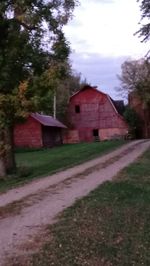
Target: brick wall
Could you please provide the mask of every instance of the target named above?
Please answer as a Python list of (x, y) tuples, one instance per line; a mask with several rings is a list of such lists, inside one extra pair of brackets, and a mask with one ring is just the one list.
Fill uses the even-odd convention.
[(15, 126), (14, 133), (14, 143), (16, 147), (36, 147), (34, 148), (42, 147), (42, 137), (41, 124), (33, 118), (31, 117), (29, 117), (26, 122), (22, 124), (18, 124)]

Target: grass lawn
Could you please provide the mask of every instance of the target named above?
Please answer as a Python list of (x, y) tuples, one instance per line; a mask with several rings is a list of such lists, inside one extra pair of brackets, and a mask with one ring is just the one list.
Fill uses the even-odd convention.
[[(150, 266), (150, 149), (136, 162), (121, 172), (113, 182), (106, 182), (88, 196), (83, 199), (78, 201), (73, 207), (67, 209), (60, 217), (60, 221), (56, 224), (48, 228), (47, 240), (40, 251), (34, 255), (28, 265), (37, 266), (46, 266), (50, 265), (59, 266), (134, 266)], [(21, 263), (12, 265), (23, 265)]]
[(97, 157), (107, 153), (115, 149), (126, 142), (122, 140), (117, 140), (115, 141), (98, 142), (90, 143), (83, 143), (79, 144), (65, 145), (51, 149), (32, 150), (26, 149), (28, 150), (18, 150), (16, 153), (16, 157), (17, 165), (19, 169), (18, 174), (4, 180), (0, 180), (0, 191), (4, 191), (4, 190), (15, 186), (20, 185), (33, 179), (41, 176), (45, 176), (70, 167)]

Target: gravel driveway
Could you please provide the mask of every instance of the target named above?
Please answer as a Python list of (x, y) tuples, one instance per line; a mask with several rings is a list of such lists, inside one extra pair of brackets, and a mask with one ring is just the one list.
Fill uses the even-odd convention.
[(0, 195), (0, 209), (2, 214), (0, 218), (0, 265), (4, 265), (4, 260), (10, 256), (14, 256), (23, 252), (23, 243), (31, 241), (34, 236), (42, 231), (49, 224), (56, 222), (56, 216), (64, 209), (70, 206), (78, 199), (86, 195), (99, 185), (105, 181), (110, 180), (122, 169), (132, 162), (146, 150), (150, 147), (150, 141), (139, 141), (134, 141), (106, 155), (99, 158), (80, 165), (54, 175), (38, 180), (19, 188), (11, 190), (4, 194)]

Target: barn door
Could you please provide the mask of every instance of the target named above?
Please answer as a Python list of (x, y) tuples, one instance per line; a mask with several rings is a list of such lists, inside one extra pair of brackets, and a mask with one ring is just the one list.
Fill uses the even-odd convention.
[(94, 141), (99, 141), (100, 140), (99, 135), (99, 130), (97, 129), (93, 129), (93, 133)]
[(61, 129), (56, 127), (52, 127), (44, 126), (42, 128), (43, 144), (44, 147), (48, 147), (48, 148), (62, 144), (61, 133)]

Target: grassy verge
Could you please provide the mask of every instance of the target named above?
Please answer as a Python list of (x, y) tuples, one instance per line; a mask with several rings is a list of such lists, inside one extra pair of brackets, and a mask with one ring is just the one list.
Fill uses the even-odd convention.
[(18, 150), (16, 153), (16, 159), (19, 170), (17, 175), (11, 176), (3, 180), (0, 180), (0, 191), (3, 191), (7, 189), (15, 186), (20, 185), (33, 179), (38, 177), (45, 176), (70, 167), (97, 157), (109, 152), (120, 146), (126, 142), (122, 140), (116, 141), (101, 142), (89, 143), (85, 143), (70, 145), (65, 145), (51, 149), (33, 150)]
[[(36, 255), (35, 254), (27, 265), (31, 266), (46, 266), (50, 265), (59, 266), (117, 266), (142, 266), (140, 265), (149, 266), (150, 264), (150, 190), (150, 149), (137, 161), (120, 173), (116, 179), (112, 182), (106, 182), (88, 196), (83, 199), (78, 201), (73, 207), (67, 209), (62, 215), (58, 223), (49, 227), (47, 235), (47, 241)], [(19, 264), (12, 265), (25, 265), (20, 260)]]

